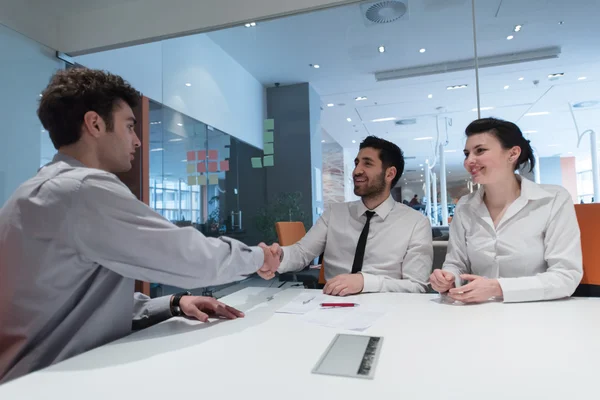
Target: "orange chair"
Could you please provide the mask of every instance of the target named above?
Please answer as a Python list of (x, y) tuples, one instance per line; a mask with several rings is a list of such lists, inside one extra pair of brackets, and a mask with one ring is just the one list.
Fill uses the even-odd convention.
[(582, 280), (574, 295), (577, 296), (587, 296), (600, 297), (600, 204), (576, 204), (575, 209), (581, 234), (581, 240), (583, 259), (583, 268), (584, 272)]
[[(303, 222), (277, 222), (275, 226), (280, 246), (287, 246), (292, 245), (302, 239), (306, 233), (306, 232)], [(316, 283), (322, 286), (325, 282), (323, 265), (321, 265), (318, 280), (316, 278), (309, 269), (308, 274), (300, 273), (292, 273), (293, 279), (300, 281), (307, 287), (316, 287)], [(288, 280), (284, 278), (280, 275), (280, 280)]]

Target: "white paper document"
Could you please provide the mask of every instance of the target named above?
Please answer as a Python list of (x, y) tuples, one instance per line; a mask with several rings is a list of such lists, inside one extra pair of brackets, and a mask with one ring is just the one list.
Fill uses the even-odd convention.
[(359, 307), (349, 308), (318, 308), (303, 315), (302, 318), (307, 322), (329, 327), (340, 329), (361, 331), (367, 329), (376, 322), (376, 320), (383, 316), (385, 312)]
[(351, 296), (343, 297), (331, 296), (320, 293), (302, 293), (280, 309), (276, 311), (277, 313), (302, 314), (318, 309), (321, 303), (354, 303), (359, 304), (358, 300), (358, 296)]

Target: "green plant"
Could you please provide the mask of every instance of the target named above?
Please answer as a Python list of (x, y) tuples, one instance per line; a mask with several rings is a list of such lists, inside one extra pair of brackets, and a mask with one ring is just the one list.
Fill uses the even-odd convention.
[(255, 218), (255, 224), (257, 228), (261, 233), (264, 242), (270, 244), (278, 241), (275, 226), (275, 222), (286, 221), (298, 221), (303, 222), (307, 231), (311, 226), (311, 219), (306, 215), (302, 209), (302, 192), (281, 192), (265, 206), (260, 208)]

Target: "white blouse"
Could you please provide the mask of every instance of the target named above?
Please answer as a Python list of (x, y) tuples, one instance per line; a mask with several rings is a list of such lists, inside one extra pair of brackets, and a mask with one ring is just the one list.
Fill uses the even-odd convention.
[(505, 302), (518, 302), (555, 299), (570, 296), (575, 291), (583, 275), (580, 233), (573, 203), (570, 195), (563, 187), (552, 185), (540, 185), (519, 176), (521, 183), (521, 194), (509, 207), (496, 228), (483, 199), (483, 188), (459, 199), (450, 228), (450, 235), (447, 254), (443, 269), (451, 272), (457, 276), (457, 286), (461, 283), (460, 274), (473, 274), (499, 280)]

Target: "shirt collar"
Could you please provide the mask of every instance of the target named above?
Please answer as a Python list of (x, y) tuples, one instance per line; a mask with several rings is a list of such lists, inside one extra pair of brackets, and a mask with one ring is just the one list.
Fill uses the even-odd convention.
[(86, 167), (84, 164), (72, 157), (60, 152), (57, 152), (53, 158), (52, 162), (49, 164), (51, 164), (59, 162), (64, 162), (73, 167)]
[[(528, 201), (531, 200), (538, 200), (549, 197), (553, 197), (553, 195), (547, 191), (540, 185), (523, 177), (520, 175), (516, 175), (517, 180), (521, 182), (521, 192), (520, 197), (521, 197)], [(482, 185), (478, 190), (473, 199), (472, 205), (476, 208), (483, 204), (484, 189)]]
[[(385, 220), (394, 207), (396, 202), (391, 195), (386, 199), (386, 200), (377, 207), (369, 211), (373, 211), (380, 217)], [(364, 205), (362, 199), (357, 202), (357, 217), (361, 218), (360, 217), (365, 214), (365, 212), (370, 210)]]

